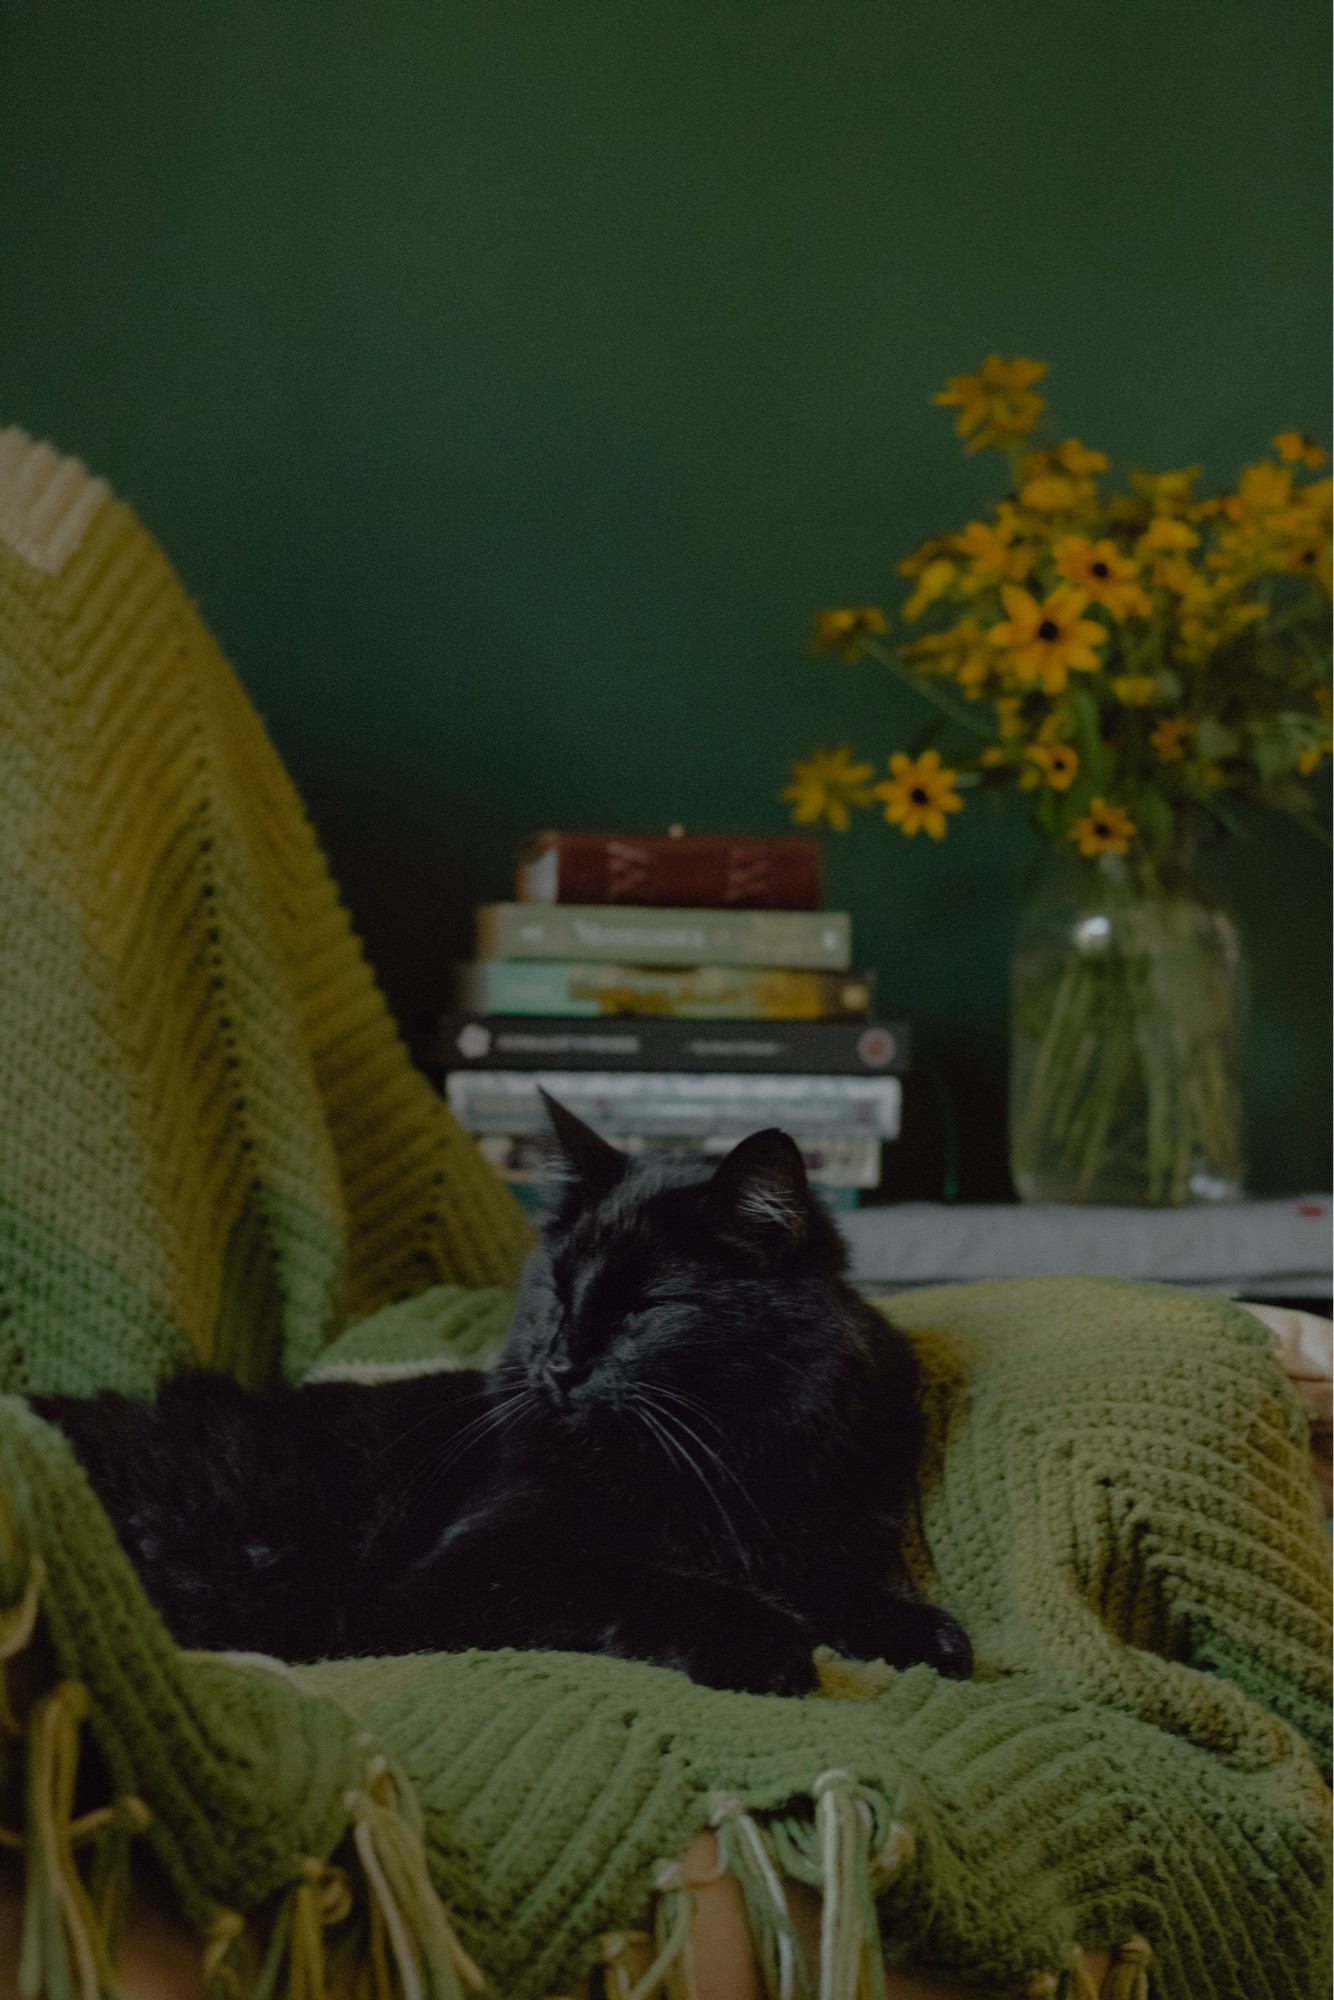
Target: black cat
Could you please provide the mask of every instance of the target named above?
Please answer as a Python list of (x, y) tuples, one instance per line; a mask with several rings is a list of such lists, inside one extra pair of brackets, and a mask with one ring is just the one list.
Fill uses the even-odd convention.
[(255, 1393), (202, 1370), (167, 1381), (153, 1404), (115, 1396), (34, 1398), (34, 1408), (64, 1430), (154, 1602), (183, 1646), (260, 1651), (290, 1660), (473, 1647), (537, 1647), (600, 1652), (678, 1667), (708, 1685), (795, 1694), (814, 1686), (813, 1647), (966, 1677), (971, 1647), (955, 1619), (907, 1590), (899, 1548), (921, 1441), (912, 1348), (844, 1279), (846, 1253), (834, 1223), (808, 1189), (799, 1149), (777, 1129), (743, 1140), (718, 1167), (632, 1163), (550, 1099), (548, 1110), (571, 1171), (564, 1197), (527, 1266), (504, 1351), (492, 1372), (441, 1372), (372, 1387), (334, 1382)]

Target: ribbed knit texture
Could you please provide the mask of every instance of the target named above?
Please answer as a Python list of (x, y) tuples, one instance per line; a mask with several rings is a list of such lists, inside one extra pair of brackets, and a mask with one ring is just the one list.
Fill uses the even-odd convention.
[[(1107, 1280), (1060, 1279), (956, 1288), (893, 1302), (927, 1368), (931, 1441), (922, 1505), (936, 1588), (972, 1632), (980, 1662), (972, 1683), (943, 1682), (927, 1668), (829, 1678), (862, 1699), (788, 1700), (711, 1692), (670, 1671), (572, 1655), (499, 1653), (331, 1663), (281, 1676), (175, 1655), (64, 1444), (16, 1402), (0, 1402), (0, 1508), (48, 1567), (47, 1619), (60, 1673), (90, 1688), (90, 1729), (117, 1781), (151, 1806), (149, 1838), (194, 1921), (219, 1903), (248, 1909), (291, 1880), (295, 1854), (329, 1855), (342, 1835), (347, 1764), (368, 1753), (360, 1729), (402, 1769), (424, 1814), (429, 1868), (462, 1940), (508, 2000), (567, 1990), (592, 1957), (598, 1932), (634, 1924), (649, 1900), (657, 1865), (680, 1855), (722, 1792), (759, 1816), (789, 1870), (822, 1881), (811, 1807), (823, 1773), (841, 1770), (872, 1812), (871, 1852), (908, 1826), (912, 1856), (879, 1901), (886, 1951), (1011, 1990), (1067, 1966), (1073, 1953), (1146, 1935), (1155, 1952), (1152, 1992), (1179, 2000), (1306, 2000), (1325, 1989), (1327, 1795), (1309, 1746), (1280, 1712), (1302, 1719), (1323, 1753), (1327, 1725), (1326, 1554), (1298, 1410), (1253, 1320), (1214, 1300)], [(403, 1308), (384, 1313), (387, 1354), (404, 1361)], [(374, 1319), (344, 1338), (363, 1361), (375, 1353)], [(5, 1562), (5, 1597), (17, 1597), (23, 1560)]]
[[(331, 1663), (293, 1673), (181, 1655), (172, 1647), (62, 1439), (16, 1400), (0, 1398), (0, 1605), (12, 1607), (45, 1570), (41, 1615), (58, 1677), (79, 1682), (113, 1790), (145, 1801), (150, 1841), (189, 1920), (215, 1931), (282, 1890), (292, 1910), (353, 1825), (401, 1859), (396, 1906), (435, 1944), (429, 1891), (413, 1890), (411, 1834), (368, 1796), (380, 1752), (411, 1781), (435, 1885), (502, 2000), (536, 2000), (574, 1984), (603, 1930), (636, 1924), (659, 1875), (711, 1816), (753, 1812), (789, 1873), (852, 1894), (850, 1869), (877, 1886), (885, 1949), (1008, 1990), (1049, 1991), (1085, 1949), (1147, 1937), (1162, 2000), (1305, 2000), (1326, 1990), (1326, 1793), (1311, 1749), (1327, 1754), (1327, 1553), (1296, 1404), (1255, 1321), (1218, 1301), (1107, 1280), (1059, 1279), (926, 1292), (891, 1303), (923, 1358), (930, 1434), (914, 1563), (973, 1636), (979, 1669), (964, 1686), (914, 1671), (826, 1669), (826, 1687), (857, 1699), (751, 1697), (706, 1690), (669, 1671), (574, 1655), (500, 1654)], [(164, 1368), (193, 1355), (250, 1379), (483, 1358), (495, 1347), (524, 1230), (508, 1198), (405, 1060), (274, 752), (152, 541), (80, 468), (0, 433), (0, 838), (0, 1390), (151, 1388)], [(852, 1975), (826, 1985), (830, 2000), (852, 2000)]]
[(980, 1656), (976, 1679), (962, 1687), (921, 1668), (893, 1676), (875, 1701), (786, 1700), (712, 1693), (665, 1672), (560, 1656), (503, 1655), (326, 1664), (300, 1677), (351, 1704), (398, 1751), (425, 1811), (434, 1872), (468, 1946), (496, 1971), (501, 1992), (527, 1998), (557, 1985), (582, 1935), (627, 1921), (655, 1856), (679, 1851), (718, 1788), (759, 1811), (808, 1822), (814, 1781), (831, 1765), (851, 1772), (875, 1807), (880, 1838), (895, 1818), (914, 1827), (916, 1858), (880, 1903), (887, 1949), (1009, 1990), (1066, 1962), (1072, 1944), (1094, 1949), (1142, 1932), (1155, 1948), (1154, 1992), (1190, 2000), (1314, 1996), (1325, 1977), (1327, 1792), (1297, 1722), (1326, 1761), (1329, 1735), (1327, 1544), (1307, 1463), (1306, 1427), (1261, 1327), (1240, 1309), (1182, 1292), (1112, 1280), (1052, 1279), (941, 1289), (894, 1300), (887, 1310), (912, 1334), (926, 1369), (932, 1434), (921, 1509), (937, 1595), (964, 1620)]
[(409, 1064), (290, 783), (250, 705), (153, 538), (84, 468), (13, 431), (0, 432), (0, 1362), (12, 1387), (76, 1392), (102, 1383), (142, 1391), (188, 1356), (256, 1382), (302, 1371), (345, 1323), (437, 1283), (511, 1284), (527, 1238), (522, 1215), (426, 1082)]

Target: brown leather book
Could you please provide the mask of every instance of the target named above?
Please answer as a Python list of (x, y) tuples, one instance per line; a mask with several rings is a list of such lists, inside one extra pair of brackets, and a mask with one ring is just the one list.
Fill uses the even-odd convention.
[(807, 911), (821, 907), (821, 853), (819, 841), (809, 836), (632, 835), (555, 831), (534, 835), (519, 852), (516, 900), (531, 903)]

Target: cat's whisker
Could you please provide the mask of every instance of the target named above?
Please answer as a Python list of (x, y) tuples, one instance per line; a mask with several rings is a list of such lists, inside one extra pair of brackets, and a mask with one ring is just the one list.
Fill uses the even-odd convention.
[(512, 1424), (520, 1406), (532, 1400), (531, 1390), (524, 1388), (488, 1408), (453, 1435), (441, 1454), (428, 1454), (402, 1481), (398, 1491), (382, 1515), (377, 1532), (382, 1532), (410, 1500), (424, 1501), (462, 1458), (486, 1437)]
[(422, 1507), (449, 1474), (476, 1444), (503, 1427), (510, 1420), (508, 1411), (497, 1416), (486, 1430), (480, 1430), (462, 1445), (438, 1460), (428, 1459), (414, 1470), (402, 1484), (398, 1493), (386, 1508), (376, 1529), (376, 1534), (385, 1532), (410, 1502), (415, 1506)]
[[(641, 1407), (635, 1412), (649, 1428), (650, 1433), (662, 1447), (670, 1465), (675, 1469), (681, 1465), (696, 1477), (701, 1478), (699, 1470), (682, 1446), (646, 1408)], [(713, 1497), (706, 1481), (702, 1482)]]
[(532, 1401), (531, 1392), (525, 1388), (515, 1392), (474, 1419), (451, 1439), (440, 1460), (432, 1461), (441, 1475), (486, 1436), (513, 1423), (518, 1407)]
[[(734, 1486), (768, 1536), (776, 1540), (773, 1529), (756, 1504), (750, 1492), (733, 1469), (720, 1454), (703, 1439), (677, 1414), (658, 1405), (657, 1413), (664, 1422), (675, 1424), (698, 1446)], [(663, 1394), (672, 1395), (676, 1393), (656, 1386), (652, 1389), (641, 1389), (641, 1393), (651, 1399)], [(676, 1400), (690, 1406), (689, 1399), (676, 1395)], [(721, 1426), (715, 1426), (722, 1437)]]
[(666, 1413), (661, 1411), (655, 1416), (641, 1400), (638, 1404), (638, 1413), (670, 1449), (679, 1455), (680, 1459), (698, 1480), (720, 1514), (740, 1558), (743, 1568), (750, 1569), (749, 1553), (741, 1539), (726, 1507), (691, 1452), (679, 1439), (671, 1434), (660, 1420)]
[(654, 1383), (651, 1392), (655, 1397), (666, 1397), (675, 1402), (679, 1403), (708, 1424), (721, 1438), (726, 1435), (723, 1427), (714, 1416), (697, 1398), (690, 1396), (659, 1383)]
[[(432, 1410), (417, 1419), (384, 1443), (376, 1454), (377, 1459), (400, 1450), (409, 1438), (428, 1425), (439, 1422), (439, 1411)], [(490, 1396), (489, 1384), (460, 1398), (461, 1401), (473, 1402)]]

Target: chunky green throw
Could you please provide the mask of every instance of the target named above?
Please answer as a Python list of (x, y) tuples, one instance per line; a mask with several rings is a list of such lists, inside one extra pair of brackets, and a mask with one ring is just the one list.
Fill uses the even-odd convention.
[[(924, 1360), (930, 1433), (916, 1561), (923, 1581), (965, 1621), (980, 1661), (971, 1683), (827, 1660), (822, 1694), (799, 1702), (713, 1692), (663, 1670), (575, 1655), (499, 1654), (330, 1663), (307, 1669), (179, 1653), (163, 1631), (65, 1445), (20, 1399), (35, 1388), (152, 1387), (166, 1368), (194, 1355), (255, 1381), (310, 1371), (358, 1379), (486, 1359), (501, 1335), (524, 1228), (477, 1154), (407, 1066), (272, 750), (154, 543), (83, 469), (10, 431), (0, 434), (0, 1383), (0, 1635), (14, 1710), (0, 1711), (1, 1835), (26, 1857), (25, 1991), (88, 2000), (114, 1987), (110, 1955), (134, 1853), (151, 1847), (200, 1943), (217, 2000), (313, 2000), (340, 1958), (360, 1967), (364, 1993), (456, 2000), (480, 1978), (507, 2000), (567, 1993), (599, 1955), (599, 1937), (657, 1916), (659, 1961), (640, 1998), (682, 1978), (691, 1893), (678, 1864), (694, 1832), (712, 1823), (742, 1884), (771, 1995), (860, 2000), (877, 1993), (881, 1951), (1015, 1993), (1089, 1995), (1083, 1951), (1115, 1947), (1107, 2000), (1306, 2000), (1327, 1986), (1327, 1545), (1307, 1467), (1303, 1420), (1260, 1326), (1240, 1308), (1166, 1289), (1073, 1278), (949, 1289), (892, 1301)], [(784, 1877), (817, 1885), (825, 1901), (820, 1964), (805, 1966), (784, 1906)]]

